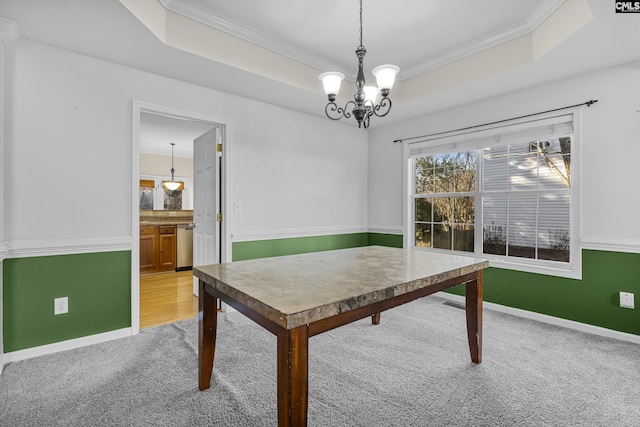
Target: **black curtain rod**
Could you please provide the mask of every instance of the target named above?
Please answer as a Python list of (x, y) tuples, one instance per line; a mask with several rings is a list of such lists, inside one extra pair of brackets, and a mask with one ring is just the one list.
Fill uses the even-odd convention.
[(485, 126), (511, 121), (543, 114), (562, 110), (576, 107), (586, 105), (588, 108), (599, 100), (590, 100), (583, 103), (573, 105), (540, 112), (507, 119), (466, 127), (453, 130), (429, 134), (420, 136), (394, 140), (393, 143), (398, 143), (411, 140), (426, 138), (461, 131), (469, 130), (480, 127)]

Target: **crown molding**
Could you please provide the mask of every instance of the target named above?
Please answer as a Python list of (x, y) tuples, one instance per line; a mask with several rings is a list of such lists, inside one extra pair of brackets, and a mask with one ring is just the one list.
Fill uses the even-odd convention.
[(213, 14), (204, 8), (200, 4), (186, 0), (159, 0), (162, 5), (169, 11), (179, 14), (208, 26), (227, 33), (233, 36), (254, 44), (277, 53), (304, 64), (321, 70), (334, 69), (339, 69), (337, 65), (322, 61), (303, 50), (290, 45), (283, 43), (268, 35), (256, 32), (250, 29), (233, 22), (224, 19)]
[(399, 80), (407, 79), (475, 54), (482, 51), (505, 43), (520, 37), (530, 34), (560, 7), (567, 0), (546, 0), (528, 17), (522, 22), (513, 26), (505, 28), (499, 32), (480, 39), (474, 43), (462, 45), (432, 59), (406, 68), (400, 71)]
[[(281, 42), (267, 35), (258, 33), (238, 24), (216, 16), (196, 2), (189, 0), (159, 0), (165, 9), (184, 16), (188, 18), (236, 37), (320, 70), (340, 70), (340, 66), (319, 60), (302, 49)], [(545, 0), (535, 11), (522, 22), (480, 39), (473, 43), (468, 43), (414, 65), (402, 67), (397, 80), (404, 80), (437, 68), (490, 48), (531, 33), (563, 4), (567, 0)], [(350, 71), (344, 73), (353, 80), (356, 76)]]
[(539, 6), (526, 20), (526, 22), (530, 29), (530, 31), (533, 31), (555, 12), (558, 8), (564, 4), (566, 0), (547, 0)]
[(530, 33), (531, 31), (526, 23), (521, 23), (478, 41), (474, 43), (461, 45), (437, 56), (432, 59), (407, 67), (401, 70), (399, 80), (407, 79), (424, 73), (454, 62), (482, 51), (496, 46)]
[(18, 39), (19, 33), (16, 22), (2, 17), (0, 15), (0, 39), (6, 46)]

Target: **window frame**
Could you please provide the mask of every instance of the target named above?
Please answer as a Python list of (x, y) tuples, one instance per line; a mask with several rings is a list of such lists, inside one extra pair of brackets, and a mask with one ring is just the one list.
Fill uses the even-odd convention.
[[(483, 173), (483, 149), (488, 147), (487, 141), (500, 136), (500, 132), (503, 126), (480, 126), (469, 132), (452, 132), (442, 133), (430, 140), (403, 143), (403, 167), (405, 203), (403, 203), (404, 233), (404, 248), (474, 257), (488, 259), (491, 267), (576, 279), (582, 279), (581, 216), (581, 143), (581, 110), (576, 108), (564, 113), (540, 115), (534, 120), (546, 120), (554, 117), (571, 115), (571, 140), (570, 237), (570, 263), (486, 254), (483, 253), (483, 234), (482, 199), (486, 194), (481, 184)], [(470, 150), (475, 150), (477, 159), (475, 201), (475, 216), (474, 252), (419, 247), (415, 245), (415, 165), (416, 158)], [(502, 146), (510, 144), (527, 142), (527, 136), (522, 136), (521, 140), (513, 139), (502, 143), (492, 144)], [(505, 126), (517, 126), (521, 123), (527, 123), (531, 119), (505, 122)], [(421, 147), (419, 154), (415, 154), (416, 143)]]

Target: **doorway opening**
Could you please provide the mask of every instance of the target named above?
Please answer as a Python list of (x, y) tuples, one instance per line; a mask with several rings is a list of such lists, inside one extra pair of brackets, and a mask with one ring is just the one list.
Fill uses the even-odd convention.
[[(180, 149), (176, 143), (176, 157), (182, 157), (182, 171), (176, 166), (175, 176), (191, 184), (182, 188), (184, 205), (181, 211), (150, 212), (161, 221), (158, 229), (166, 233), (171, 232), (171, 215), (184, 221), (192, 214), (193, 232), (193, 265), (203, 265), (231, 261), (230, 236), (228, 222), (228, 180), (226, 174), (229, 155), (228, 144), (228, 124), (226, 120), (204, 114), (133, 100), (132, 113), (132, 225), (131, 328), (134, 335), (141, 329), (141, 304), (149, 304), (148, 293), (141, 299), (142, 286), (153, 287), (153, 298), (161, 298), (150, 303), (155, 306), (167, 307), (158, 319), (150, 320), (147, 315), (142, 326), (166, 323), (188, 317), (195, 307), (197, 314), (197, 281), (189, 270), (168, 268), (166, 273), (154, 273), (141, 279), (141, 231), (150, 231), (149, 212), (141, 209), (140, 198), (140, 188), (141, 176), (168, 176), (171, 158), (165, 153), (170, 150), (170, 143), (183, 138)], [(146, 258), (149, 242), (144, 241), (143, 253)], [(162, 164), (154, 166), (159, 170), (148, 170), (154, 161)], [(185, 157), (190, 158), (191, 167), (185, 167)], [(163, 235), (165, 244), (171, 241), (171, 236)], [(161, 188), (156, 188), (157, 194), (161, 196), (165, 191)], [(144, 212), (144, 222), (141, 228), (141, 212)], [(201, 173), (204, 167), (205, 174), (196, 172), (198, 167)]]

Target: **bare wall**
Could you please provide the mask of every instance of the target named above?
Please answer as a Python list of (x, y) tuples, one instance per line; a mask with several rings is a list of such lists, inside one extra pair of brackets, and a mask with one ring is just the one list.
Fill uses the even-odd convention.
[(5, 240), (54, 239), (88, 236), (125, 236), (131, 233), (131, 101), (139, 100), (223, 118), (229, 121), (228, 144), (233, 154), (228, 173), (233, 200), (242, 202), (242, 211), (232, 218), (232, 231), (251, 235), (254, 231), (290, 228), (310, 230), (320, 227), (339, 228), (367, 227), (367, 134), (354, 127), (144, 72), (26, 40), (14, 43), (8, 79), (8, 115), (6, 152), (7, 176), (11, 177), (5, 188)]

